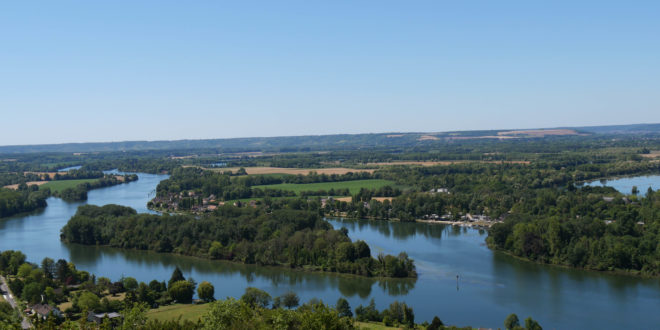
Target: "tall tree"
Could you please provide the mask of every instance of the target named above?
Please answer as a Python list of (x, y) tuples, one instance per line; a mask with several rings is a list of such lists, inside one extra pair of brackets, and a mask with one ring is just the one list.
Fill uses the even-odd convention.
[(168, 287), (171, 287), (172, 284), (179, 281), (185, 281), (185, 277), (183, 276), (182, 272), (178, 266), (177, 266), (173, 272), (169, 281), (168, 282)]

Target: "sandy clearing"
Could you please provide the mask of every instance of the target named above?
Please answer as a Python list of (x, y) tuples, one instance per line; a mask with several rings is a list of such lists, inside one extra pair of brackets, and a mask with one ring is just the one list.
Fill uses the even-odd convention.
[(574, 130), (570, 129), (549, 129), (547, 130), (541, 129), (537, 130), (516, 130), (499, 132), (497, 133), (499, 136), (514, 135), (523, 135), (541, 137), (551, 135), (555, 136), (576, 135), (583, 135)]
[[(245, 167), (246, 172), (250, 175), (263, 174), (281, 174), (306, 175), (313, 171), (319, 174), (324, 174), (329, 175), (333, 174), (342, 175), (350, 172), (357, 173), (364, 172), (373, 173), (375, 169), (362, 169), (340, 168), (323, 168), (315, 169), (287, 168), (265, 167)], [(229, 171), (236, 172), (241, 168), (235, 167), (231, 168), (218, 168), (206, 169), (220, 172)]]
[(467, 163), (486, 163), (497, 164), (501, 163), (514, 164), (530, 164), (530, 161), (481, 161), (459, 160), (454, 161), (402, 161), (384, 162), (380, 162), (368, 163), (365, 165), (372, 166), (384, 166), (407, 165), (435, 166), (438, 165), (449, 165)]
[[(39, 186), (49, 182), (51, 181), (32, 181), (25, 183), (29, 186), (35, 185)], [(14, 190), (18, 188), (19, 184), (14, 184), (10, 185), (4, 186), (4, 188), (13, 189), (15, 189)]]
[(54, 179), (55, 175), (59, 173), (61, 175), (65, 174), (67, 172), (33, 172), (27, 171), (29, 172), (24, 172), (24, 175), (29, 174), (41, 175), (42, 176), (48, 175), (51, 180)]
[(437, 140), (441, 139), (435, 136), (429, 135), (428, 135), (424, 135), (417, 139), (419, 141), (436, 140)]
[(642, 157), (647, 158), (655, 158), (660, 157), (660, 151), (653, 151), (648, 154), (641, 154)]

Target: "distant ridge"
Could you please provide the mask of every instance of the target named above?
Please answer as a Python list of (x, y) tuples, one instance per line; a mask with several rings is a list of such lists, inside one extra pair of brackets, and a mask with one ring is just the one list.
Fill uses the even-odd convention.
[(464, 131), (425, 133), (415, 132), (407, 133), (395, 132), (383, 133), (293, 136), (187, 140), (157, 141), (136, 141), (51, 144), (15, 146), (0, 146), (0, 154), (51, 152), (83, 153), (160, 150), (211, 149), (221, 150), (227, 152), (276, 150), (282, 152), (290, 151), (327, 150), (346, 148), (375, 147), (394, 147), (424, 145), (431, 143), (445, 143), (466, 140), (488, 139), (495, 140), (524, 139), (531, 139), (585, 135), (660, 135), (660, 124), (632, 124), (630, 125), (621, 125), (527, 129)]

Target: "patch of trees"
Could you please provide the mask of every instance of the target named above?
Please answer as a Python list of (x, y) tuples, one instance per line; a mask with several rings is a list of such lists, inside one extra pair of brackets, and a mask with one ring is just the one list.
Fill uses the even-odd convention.
[[(639, 198), (635, 196), (624, 197), (617, 193), (612, 193), (611, 188), (597, 188), (585, 187), (575, 191), (546, 190), (537, 195), (535, 199), (527, 200), (517, 204), (512, 215), (503, 223), (494, 225), (489, 232), (488, 243), (494, 248), (503, 250), (515, 255), (538, 262), (562, 265), (595, 270), (626, 270), (654, 276), (660, 275), (660, 247), (657, 243), (660, 239), (660, 193), (649, 190), (646, 197)], [(603, 197), (613, 198), (607, 202)]]
[(39, 190), (38, 186), (28, 186), (24, 184), (20, 184), (17, 190), (8, 189), (4, 188), (0, 188), (0, 218), (5, 217), (24, 212), (32, 211), (47, 206), (46, 199), (49, 195), (49, 191)]
[(65, 189), (60, 192), (53, 193), (53, 195), (67, 201), (82, 201), (87, 200), (87, 193), (89, 190), (112, 186), (137, 180), (138, 176), (134, 174), (121, 176), (121, 180), (115, 175), (107, 175), (100, 179), (92, 182), (86, 182), (79, 184), (75, 187)]
[(404, 253), (398, 256), (384, 255), (373, 258), (369, 246), (362, 241), (351, 242), (345, 232), (332, 229), (331, 225), (314, 212), (291, 209), (273, 209), (268, 212), (264, 209), (240, 208), (229, 206), (221, 207), (212, 215), (199, 218), (189, 215), (166, 215), (134, 214), (134, 210), (126, 207), (111, 205), (100, 207), (91, 205), (79, 206), (78, 211), (62, 229), (61, 240), (72, 243), (106, 245), (114, 247), (176, 253), (214, 259), (228, 260), (251, 264), (284, 266), (332, 272), (349, 273), (366, 276), (401, 277), (416, 277), (414, 262)]

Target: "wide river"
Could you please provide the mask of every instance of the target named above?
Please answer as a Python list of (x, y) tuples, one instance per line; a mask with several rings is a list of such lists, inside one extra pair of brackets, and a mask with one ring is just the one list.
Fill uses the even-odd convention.
[[(374, 298), (380, 310), (396, 299), (414, 307), (417, 321), (431, 320), (437, 314), (445, 324), (466, 325), (497, 328), (503, 326), (503, 321), (508, 314), (515, 313), (522, 319), (531, 316), (547, 329), (660, 329), (660, 280), (573, 270), (524, 262), (490, 250), (483, 244), (487, 233), (479, 230), (433, 224), (331, 219), (333, 226), (348, 228), (351, 238), (366, 240), (375, 254), (381, 251), (394, 254), (405, 250), (416, 262), (420, 278), (414, 280), (393, 280), (381, 281), (359, 277), (330, 274), (298, 272), (280, 268), (261, 267), (141, 251), (125, 251), (111, 248), (65, 244), (59, 241), (59, 231), (82, 203), (68, 203), (56, 198), (50, 198), (44, 211), (0, 220), (0, 250), (14, 249), (23, 251), (31, 262), (39, 263), (43, 257), (64, 258), (73, 262), (81, 269), (116, 280), (123, 275), (134, 277), (141, 281), (168, 280), (175, 266), (179, 266), (187, 277), (192, 276), (197, 282), (208, 281), (214, 284), (217, 298), (240, 297), (247, 286), (260, 288), (275, 296), (291, 291), (297, 292), (303, 302), (315, 297), (332, 304), (341, 296), (346, 297), (353, 308)], [(146, 205), (159, 181), (167, 177), (162, 175), (139, 174), (139, 180), (131, 183), (89, 191), (87, 203), (99, 205), (114, 203), (133, 207), (140, 212), (148, 212)]]

